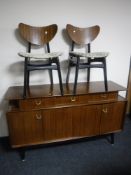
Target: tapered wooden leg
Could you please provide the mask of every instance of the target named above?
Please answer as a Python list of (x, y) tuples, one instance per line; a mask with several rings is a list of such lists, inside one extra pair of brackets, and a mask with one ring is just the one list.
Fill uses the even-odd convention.
[(111, 143), (113, 146), (114, 142), (114, 133), (112, 133), (110, 134), (111, 138)]
[(25, 161), (25, 149), (23, 148), (22, 147), (19, 151), (20, 156), (21, 160), (21, 161)]
[(114, 140), (115, 134), (113, 133), (109, 133), (111, 134), (106, 135), (107, 140), (110, 144), (114, 145)]

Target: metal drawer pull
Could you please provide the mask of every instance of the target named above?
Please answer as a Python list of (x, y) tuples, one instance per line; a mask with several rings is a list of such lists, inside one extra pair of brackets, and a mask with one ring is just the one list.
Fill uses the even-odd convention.
[(107, 107), (106, 109), (105, 107), (102, 111), (105, 113), (109, 112), (108, 111)]
[(39, 120), (43, 117), (39, 114), (40, 115), (36, 114), (36, 119)]
[(71, 101), (74, 102), (76, 101), (76, 98), (75, 97), (71, 97)]
[(41, 100), (36, 100), (35, 103), (36, 105), (40, 105), (41, 104)]

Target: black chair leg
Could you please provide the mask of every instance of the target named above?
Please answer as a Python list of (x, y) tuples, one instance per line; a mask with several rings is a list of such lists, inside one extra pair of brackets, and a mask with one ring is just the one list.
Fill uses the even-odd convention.
[(90, 60), (88, 60), (89, 68), (87, 68), (87, 82), (90, 82)]
[(23, 94), (23, 98), (26, 98), (27, 93), (26, 95), (27, 83), (28, 78), (27, 67), (27, 63), (28, 59), (27, 61), (28, 58), (25, 58), (24, 69), (24, 85)]
[(76, 66), (75, 79), (74, 84), (73, 95), (76, 95), (77, 82), (78, 78), (79, 66), (80, 59), (81, 58), (77, 57), (77, 62)]
[(53, 91), (53, 77), (52, 70), (50, 68), (49, 73), (51, 85), (51, 91)]
[(70, 61), (69, 59), (68, 70), (66, 80), (66, 84), (70, 83), (69, 82), (70, 71), (71, 69)]
[(107, 78), (107, 72), (106, 61), (105, 58), (103, 62), (104, 68), (103, 67), (104, 75), (104, 80), (105, 86), (105, 90), (108, 91), (108, 87)]
[(24, 85), (23, 94), (23, 98), (26, 98), (26, 84), (25, 81), (26, 83), (26, 78), (25, 77), (27, 76), (24, 76)]
[(27, 88), (29, 88), (30, 75), (30, 71), (27, 71)]
[(63, 90), (62, 79), (61, 75), (60, 66), (59, 59), (57, 57), (57, 64), (58, 74), (60, 87), (61, 94), (63, 97), (64, 93)]
[(90, 82), (90, 68), (87, 68), (87, 82)]
[[(53, 76), (52, 69), (49, 69), (49, 73), (51, 85), (51, 89), (53, 92)], [(52, 64), (52, 59), (50, 57), (49, 61), (50, 67)]]

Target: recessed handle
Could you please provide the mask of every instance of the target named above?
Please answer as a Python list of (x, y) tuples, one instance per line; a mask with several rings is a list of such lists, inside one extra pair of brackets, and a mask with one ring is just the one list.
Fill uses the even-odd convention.
[(107, 110), (109, 109), (105, 108), (101, 110), (104, 112), (102, 113), (107, 113), (109, 111)]
[(37, 120), (41, 120), (42, 118), (41, 114), (36, 114), (35, 116)]
[(76, 100), (76, 98), (75, 97), (71, 97), (71, 102), (75, 102)]
[(41, 105), (41, 100), (36, 100), (35, 103), (37, 105)]

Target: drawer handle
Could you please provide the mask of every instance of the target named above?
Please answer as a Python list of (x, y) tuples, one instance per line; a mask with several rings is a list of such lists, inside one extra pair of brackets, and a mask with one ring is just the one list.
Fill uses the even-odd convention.
[(106, 109), (105, 107), (102, 111), (105, 113), (109, 112), (108, 111), (107, 107)]
[(76, 100), (76, 98), (75, 97), (71, 97), (71, 102), (75, 102)]
[(41, 104), (41, 100), (36, 100), (35, 103), (36, 105), (40, 105)]
[(36, 114), (36, 118), (37, 120), (41, 120), (42, 116), (39, 114), (40, 115)]

